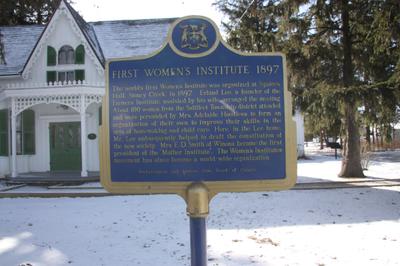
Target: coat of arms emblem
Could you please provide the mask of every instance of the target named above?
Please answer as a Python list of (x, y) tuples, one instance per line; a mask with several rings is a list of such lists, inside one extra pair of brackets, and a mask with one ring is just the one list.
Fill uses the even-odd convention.
[(202, 48), (207, 48), (208, 46), (208, 40), (204, 32), (207, 26), (205, 24), (197, 25), (193, 24), (189, 24), (187, 25), (179, 26), (182, 28), (181, 43), (181, 48), (186, 48), (192, 50), (196, 50)]

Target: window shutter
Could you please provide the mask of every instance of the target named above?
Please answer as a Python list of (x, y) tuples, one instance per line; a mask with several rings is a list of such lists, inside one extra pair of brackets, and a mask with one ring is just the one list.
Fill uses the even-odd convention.
[(57, 55), (56, 51), (53, 47), (49, 46), (47, 46), (47, 66), (55, 66), (56, 64), (56, 59)]
[(103, 125), (102, 124), (102, 106), (100, 106), (99, 109), (98, 118), (99, 116), (99, 126)]
[(82, 44), (78, 46), (77, 47), (75, 51), (75, 64), (84, 64), (85, 62), (85, 52), (84, 47)]
[(34, 154), (35, 152), (35, 115), (33, 110), (26, 110), (22, 112), (22, 120), (23, 126), (22, 124), (23, 132), (23, 154)]
[(85, 71), (83, 70), (75, 70), (75, 80), (78, 81), (84, 81), (85, 79)]
[(51, 82), (55, 82), (57, 79), (57, 72), (55, 71), (47, 71), (47, 78), (46, 76), (47, 83)]
[(0, 156), (8, 156), (8, 111), (7, 109), (2, 109), (4, 110), (0, 110)]

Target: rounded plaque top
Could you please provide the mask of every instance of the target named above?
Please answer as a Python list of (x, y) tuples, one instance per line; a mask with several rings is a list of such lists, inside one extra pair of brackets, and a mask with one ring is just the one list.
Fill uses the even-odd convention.
[(187, 17), (183, 17), (175, 22), (170, 33), (170, 47), (178, 54), (185, 57), (201, 57), (209, 54), (214, 51), (218, 44), (219, 34), (218, 29), (213, 21), (205, 17), (197, 16), (191, 16)]

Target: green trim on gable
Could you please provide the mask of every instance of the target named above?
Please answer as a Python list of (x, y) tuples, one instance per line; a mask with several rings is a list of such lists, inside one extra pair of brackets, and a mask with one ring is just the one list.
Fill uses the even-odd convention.
[(52, 46), (47, 46), (47, 66), (55, 66), (57, 63), (57, 53), (55, 49), (56, 48), (50, 47)]
[(85, 71), (83, 70), (75, 70), (75, 80), (78, 81), (84, 81), (85, 79)]
[(75, 64), (84, 64), (85, 62), (85, 50), (83, 45), (82, 44), (78, 46), (77, 47), (75, 51)]
[(35, 154), (35, 114), (33, 110), (28, 110), (22, 111), (22, 137), (23, 139), (22, 144), (23, 142), (22, 153), (25, 154)]
[(46, 77), (47, 83), (51, 82), (55, 82), (57, 79), (57, 72), (55, 71), (47, 71), (46, 73)]
[(99, 109), (98, 113), (99, 125), (100, 127), (102, 124), (102, 106), (100, 106)]

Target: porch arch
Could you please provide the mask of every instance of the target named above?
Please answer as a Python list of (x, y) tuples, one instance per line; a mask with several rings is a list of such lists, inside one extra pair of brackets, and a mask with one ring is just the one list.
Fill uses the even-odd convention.
[[(73, 94), (69, 95), (46, 95), (26, 96), (22, 96), (12, 97), (12, 102), (14, 102), (14, 107), (12, 107), (13, 114), (17, 115), (23, 111), (33, 106), (40, 104), (60, 104), (65, 105), (73, 109), (79, 113), (81, 112), (82, 108), (86, 109), (90, 104), (95, 103), (101, 103), (102, 95), (94, 94)], [(82, 100), (82, 96), (84, 97)]]
[(103, 95), (99, 94), (89, 94), (81, 93), (83, 94), (47, 95), (15, 96), (11, 97), (11, 133), (12, 137), (11, 150), (11, 177), (17, 177), (18, 173), (17, 171), (16, 144), (16, 119), (18, 114), (31, 107), (40, 104), (60, 104), (68, 106), (80, 114), (81, 130), (81, 153), (82, 163), (81, 176), (85, 178), (88, 174), (87, 167), (87, 160), (86, 117), (86, 108), (93, 103), (101, 103)]

